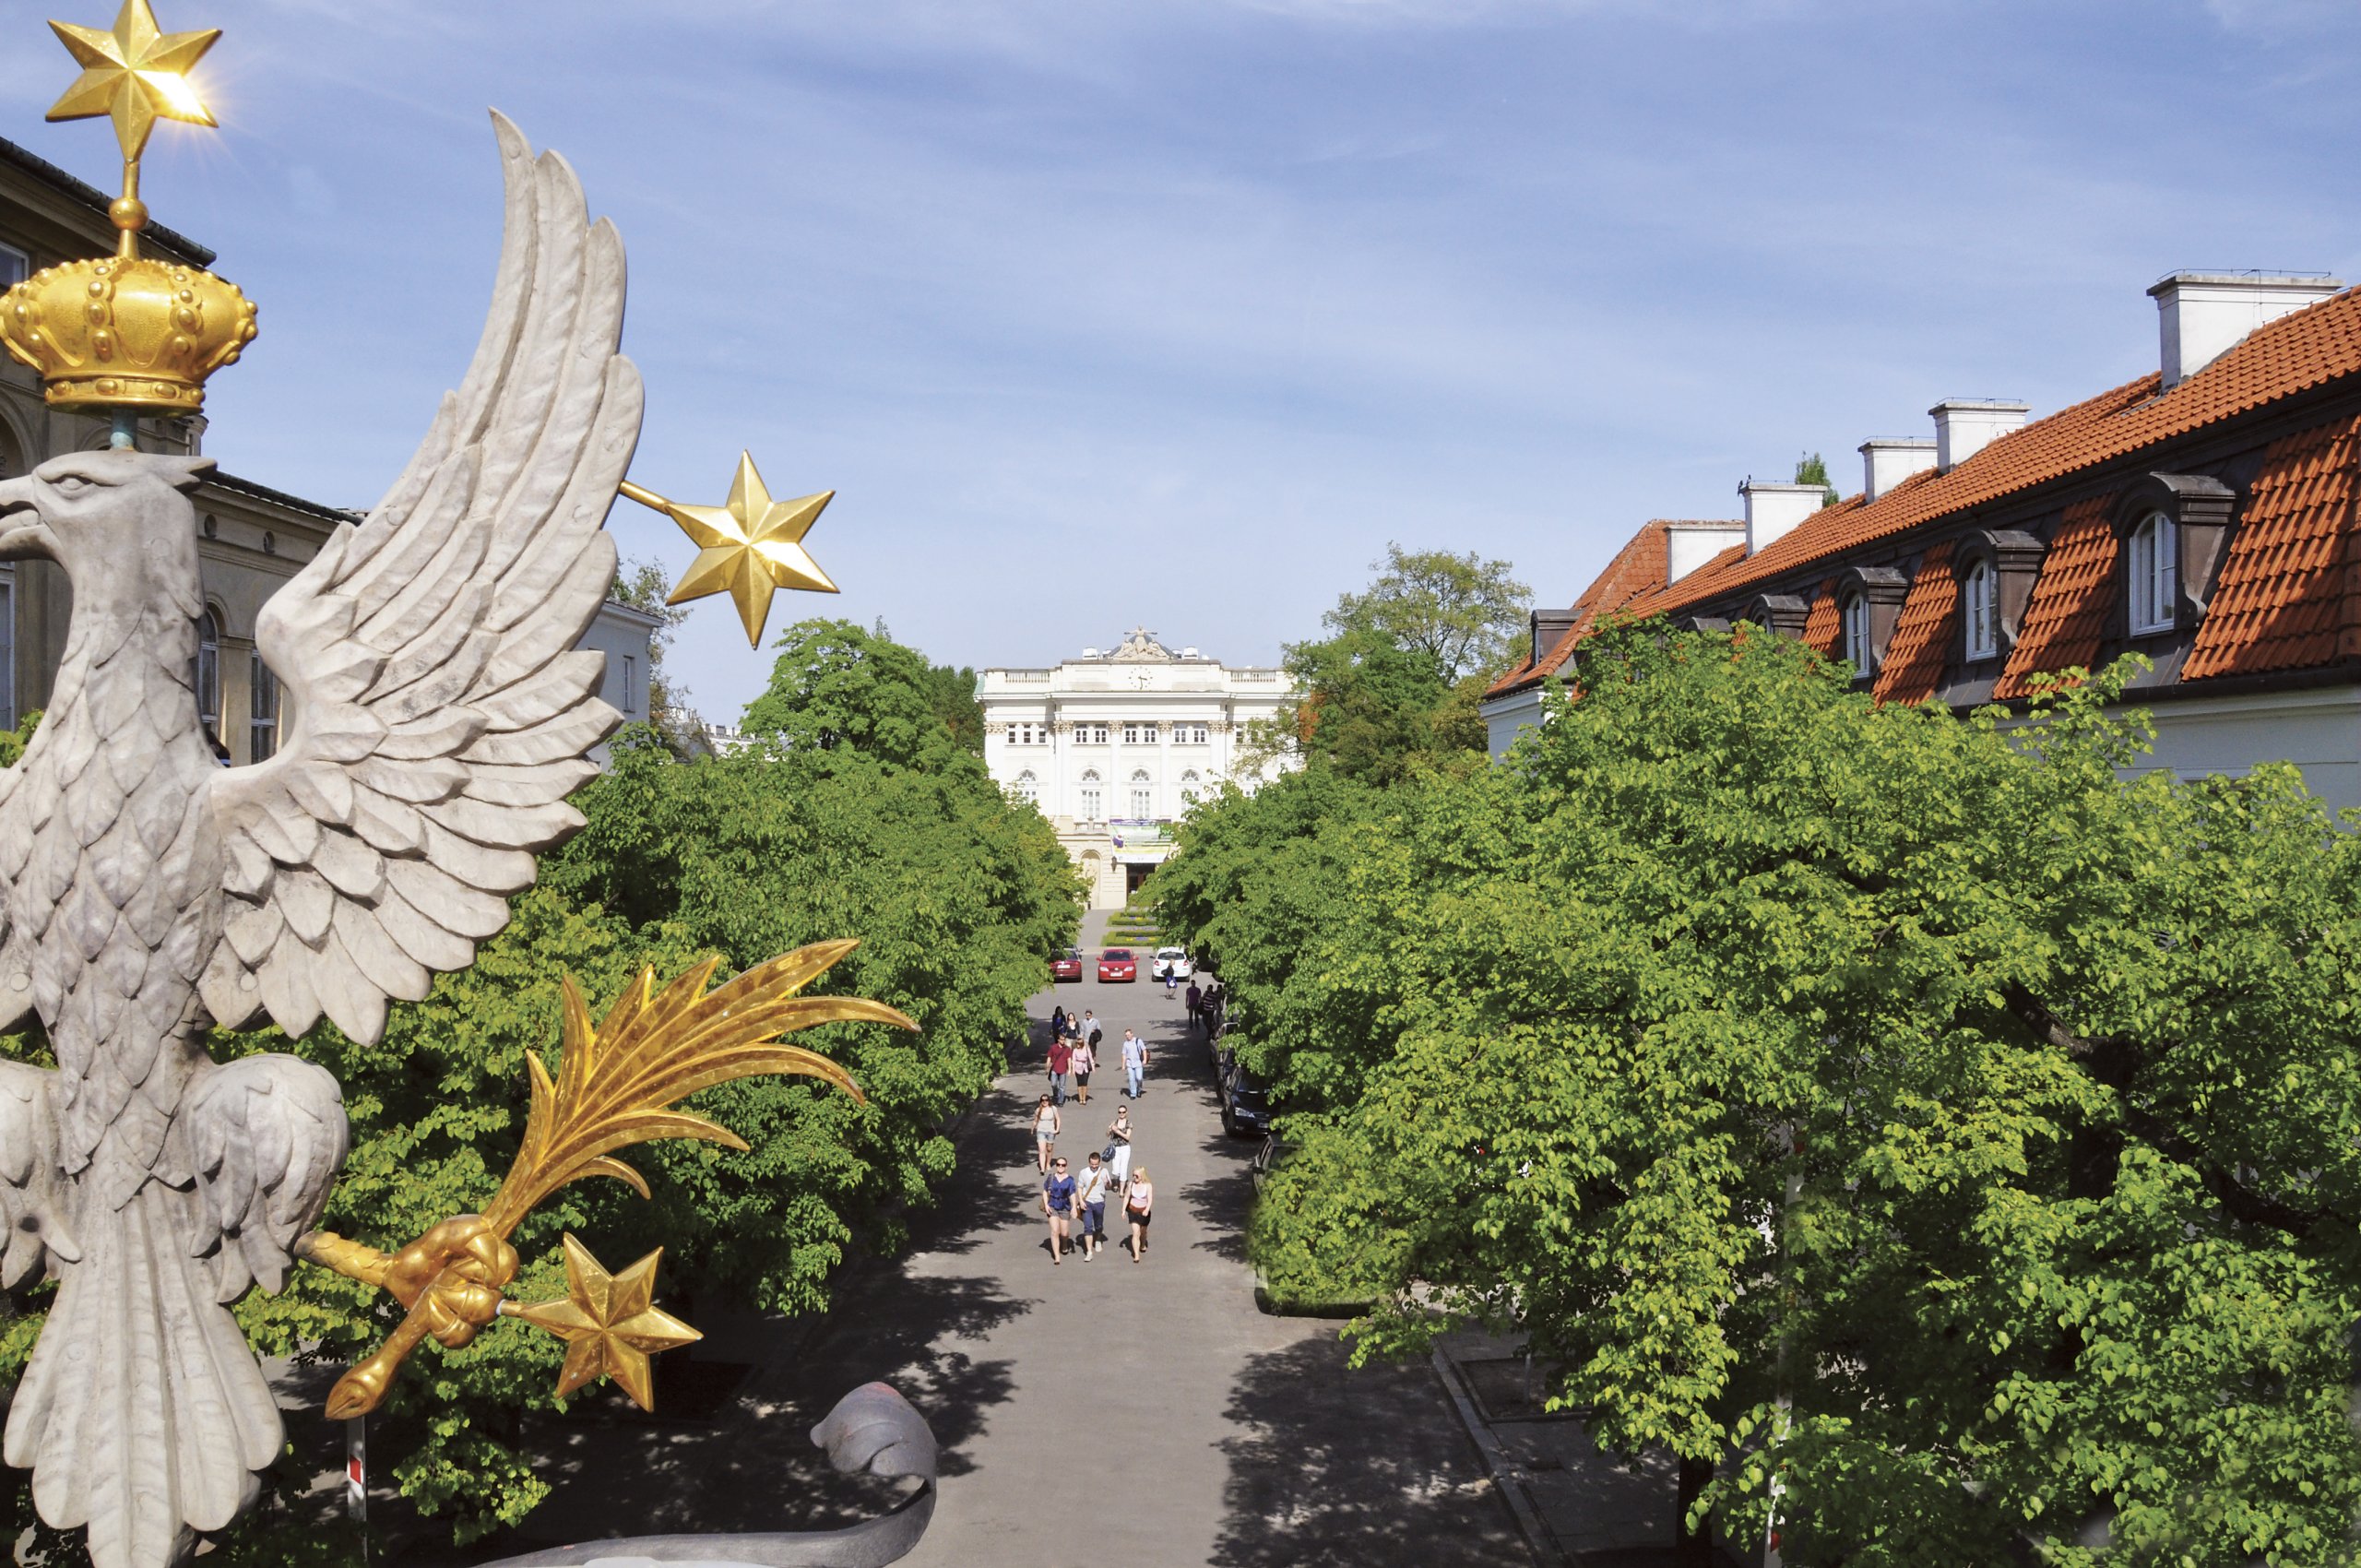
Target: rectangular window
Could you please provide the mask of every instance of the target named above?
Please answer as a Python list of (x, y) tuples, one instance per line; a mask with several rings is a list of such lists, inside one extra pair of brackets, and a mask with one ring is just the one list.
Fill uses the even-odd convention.
[(635, 656), (625, 655), (623, 659), (623, 698), (622, 707), (627, 718), (638, 713), (640, 706), (636, 694), (637, 690), (636, 660)]
[(1122, 741), (1127, 745), (1155, 744), (1157, 737), (1157, 726), (1153, 722), (1133, 721), (1125, 723), (1122, 727)]
[(29, 275), (30, 264), (28, 254), (11, 245), (0, 244), (0, 289), (5, 289), (23, 280)]
[(1866, 595), (1857, 593), (1847, 598), (1843, 608), (1843, 653), (1845, 659), (1853, 665), (1857, 674), (1869, 674), (1870, 653), (1869, 641), (1869, 607)]
[(1993, 573), (1988, 563), (1979, 562), (1971, 567), (1965, 586), (1964, 603), (1966, 636), (1966, 657), (1971, 659), (1992, 657), (1997, 651), (1997, 625), (1994, 612)]
[(1132, 791), (1132, 814), (1134, 818), (1145, 821), (1153, 815), (1152, 790), (1145, 787), (1134, 787)]
[(14, 729), (17, 723), (14, 700), (15, 645), (13, 571), (0, 571), (0, 728)]
[(2131, 534), (2127, 552), (2129, 630), (2134, 635), (2172, 629), (2177, 592), (2177, 543), (2173, 523), (2160, 512), (2144, 519)]
[(1096, 785), (1086, 784), (1080, 790), (1081, 814), (1085, 820), (1096, 821), (1101, 818), (1101, 801), (1100, 790)]
[(279, 736), (280, 696), (278, 680), (257, 651), (251, 656), (250, 762), (257, 764), (274, 755)]
[(1074, 730), (1076, 743), (1083, 744), (1106, 745), (1109, 739), (1109, 726), (1103, 723), (1092, 724), (1077, 724)]

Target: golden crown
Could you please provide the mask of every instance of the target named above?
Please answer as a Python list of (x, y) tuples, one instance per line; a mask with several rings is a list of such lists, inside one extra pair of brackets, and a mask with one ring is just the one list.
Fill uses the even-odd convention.
[(235, 360), (256, 333), (256, 307), (234, 285), (203, 269), (150, 256), (79, 260), (43, 269), (0, 296), (0, 339), (11, 355), (43, 377), (48, 403), (61, 407), (118, 406), (187, 415), (201, 410), (207, 376)]
[[(0, 295), (0, 340), (12, 357), (42, 375), (50, 405), (191, 414), (202, 410), (205, 380), (236, 359), (256, 334), (255, 307), (235, 286), (199, 267), (139, 255), (136, 238), (148, 215), (138, 195), (139, 161), (157, 118), (169, 118), (208, 125), (217, 123), (187, 80), (187, 72), (219, 36), (216, 30), (166, 34), (158, 27), (148, 0), (125, 0), (112, 30), (50, 23), (83, 72), (46, 116), (53, 121), (103, 116), (112, 119), (124, 155), (124, 191), (108, 211), (120, 237), (116, 255), (46, 267)], [(118, 435), (126, 442), (128, 428), (118, 420)]]

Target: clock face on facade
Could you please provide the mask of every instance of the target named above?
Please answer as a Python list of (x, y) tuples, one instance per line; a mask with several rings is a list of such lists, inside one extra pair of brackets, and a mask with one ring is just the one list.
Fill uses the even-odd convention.
[(1145, 690), (1152, 683), (1152, 676), (1150, 672), (1145, 670), (1133, 672), (1133, 683), (1139, 689)]

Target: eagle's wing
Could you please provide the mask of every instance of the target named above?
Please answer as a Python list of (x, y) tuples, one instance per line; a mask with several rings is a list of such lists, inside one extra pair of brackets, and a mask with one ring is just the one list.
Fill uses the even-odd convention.
[(422, 998), (433, 972), (458, 969), (508, 921), (507, 897), (534, 881), (534, 852), (558, 843), (584, 820), (564, 799), (596, 772), (585, 756), (622, 718), (598, 697), (604, 656), (575, 648), (611, 587), (617, 552), (601, 528), (635, 445), (644, 403), (636, 369), (617, 351), (624, 302), (623, 247), (611, 222), (590, 223), (576, 176), (553, 152), (535, 158), (516, 127), (495, 114), (507, 185), (506, 232), (492, 306), (475, 360), (402, 476), (362, 524), (341, 531), (267, 603), (258, 621), (258, 646), (291, 700), (291, 733), (270, 760), (219, 775), (213, 796), (225, 867), (224, 934), (201, 981), (204, 1001), (217, 1021), (242, 1026), (264, 1012), (295, 1036), (324, 1014), (359, 1041), (381, 1038), (387, 998)]

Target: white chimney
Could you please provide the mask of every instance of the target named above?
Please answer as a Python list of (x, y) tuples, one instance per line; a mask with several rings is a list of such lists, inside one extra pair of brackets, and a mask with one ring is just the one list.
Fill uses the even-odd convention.
[(2146, 291), (2159, 304), (2162, 384), (2168, 388), (2200, 371), (2261, 325), (2334, 294), (2343, 287), (2342, 281), (2323, 274), (2295, 274), (2177, 272), (2162, 279)]
[(1746, 524), (1737, 521), (1699, 521), (1676, 520), (1665, 524), (1667, 585), (1679, 581), (1728, 547), (1744, 542), (1747, 537)]
[(1864, 504), (1875, 501), (1911, 476), (1935, 467), (1938, 461), (1937, 443), (1933, 439), (1916, 438), (1872, 439), (1857, 448), (1864, 460)]
[(2030, 404), (2008, 400), (1946, 398), (1928, 410), (1936, 424), (1936, 467), (1939, 472), (1948, 472), (1998, 438), (2023, 426), (2030, 410)]
[(1827, 491), (1820, 484), (1748, 481), (1738, 487), (1745, 505), (1745, 539), (1749, 555), (1754, 554), (1807, 520), (1825, 505)]

